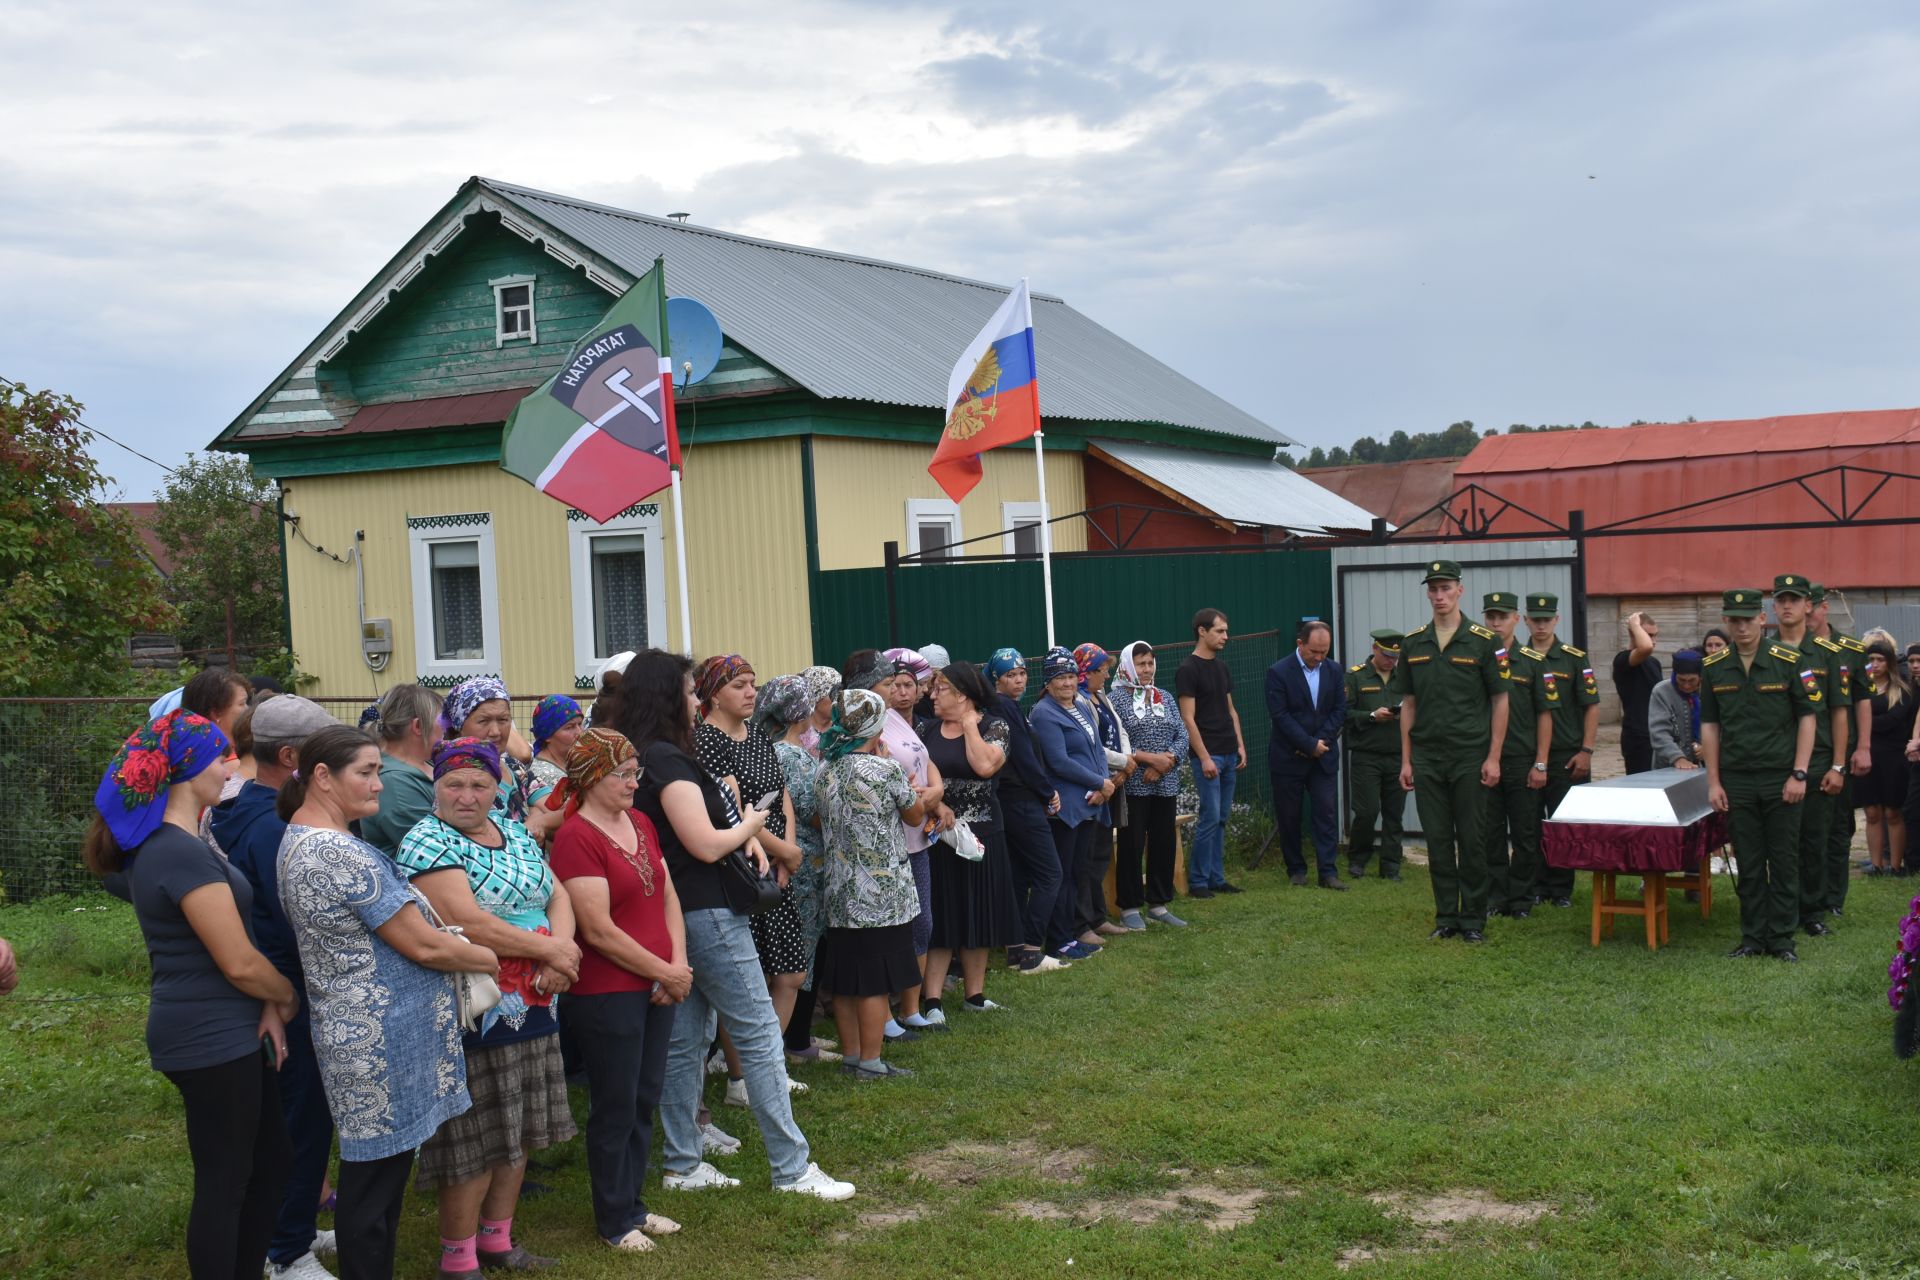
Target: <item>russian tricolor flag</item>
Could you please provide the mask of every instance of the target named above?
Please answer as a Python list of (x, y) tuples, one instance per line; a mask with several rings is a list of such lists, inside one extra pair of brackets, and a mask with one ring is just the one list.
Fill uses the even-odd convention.
[(958, 503), (982, 478), (981, 453), (1035, 435), (1041, 428), (1035, 368), (1032, 313), (1027, 284), (1023, 279), (961, 355), (949, 378), (946, 425), (928, 470), (949, 498)]

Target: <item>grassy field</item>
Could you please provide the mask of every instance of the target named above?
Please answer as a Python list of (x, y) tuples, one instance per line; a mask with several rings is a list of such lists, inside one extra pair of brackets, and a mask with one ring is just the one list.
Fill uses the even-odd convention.
[[(1001, 1015), (952, 1014), (953, 1031), (897, 1051), (916, 1079), (856, 1088), (820, 1067), (796, 1110), (823, 1167), (860, 1184), (859, 1197), (840, 1206), (773, 1196), (755, 1130), (744, 1112), (716, 1109), (746, 1149), (718, 1163), (745, 1180), (736, 1192), (650, 1195), (687, 1228), (644, 1259), (615, 1256), (592, 1237), (579, 1142), (549, 1153), (551, 1194), (522, 1204), (515, 1235), (563, 1260), (562, 1276), (893, 1277), (1187, 1276), (1738, 1277), (1914, 1276), (1920, 1215), (1916, 1069), (1891, 1058), (1884, 970), (1908, 881), (1858, 881), (1837, 937), (1807, 940), (1800, 966), (1722, 958), (1738, 936), (1730, 884), (1711, 923), (1675, 909), (1672, 946), (1649, 955), (1628, 926), (1598, 951), (1586, 945), (1585, 885), (1574, 909), (1495, 924), (1486, 947), (1425, 941), (1431, 896), (1418, 867), (1399, 886), (1368, 879), (1345, 895), (1289, 887), (1275, 867), (1241, 877), (1248, 894), (1187, 906), (1193, 929), (1122, 938), (1104, 955), (1048, 978), (993, 977)], [(0, 932), (20, 944), (24, 985), (0, 1010), (0, 1276), (183, 1277), (179, 1247), (190, 1183), (176, 1093), (146, 1065), (141, 1039), (145, 959), (128, 910), (95, 897), (0, 909)], [(435, 1261), (431, 1202), (409, 1198), (401, 1274), (429, 1278)]]

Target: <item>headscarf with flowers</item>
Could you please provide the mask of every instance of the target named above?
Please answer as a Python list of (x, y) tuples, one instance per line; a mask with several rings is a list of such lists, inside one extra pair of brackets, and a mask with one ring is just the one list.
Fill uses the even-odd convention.
[(854, 688), (844, 691), (834, 707), (832, 725), (821, 735), (820, 746), (822, 758), (828, 761), (837, 760), (856, 751), (879, 735), (886, 724), (886, 703), (878, 694), (869, 689)]
[(1143, 645), (1152, 648), (1146, 640), (1128, 643), (1121, 651), (1118, 671), (1114, 684), (1114, 693), (1131, 696), (1135, 718), (1142, 718), (1149, 715), (1163, 716), (1167, 714), (1167, 698), (1165, 693), (1154, 684), (1142, 684), (1135, 656), (1136, 650)]
[(710, 710), (715, 696), (726, 685), (743, 673), (752, 674), (754, 670), (750, 663), (739, 654), (711, 656), (698, 665), (694, 674), (694, 690), (703, 715)]
[(476, 768), (488, 773), (498, 782), (503, 778), (500, 752), (490, 743), (477, 737), (459, 737), (444, 740), (433, 749), (430, 760), (434, 782), (438, 782), (449, 773), (464, 768)]
[(753, 719), (769, 737), (777, 739), (783, 736), (788, 727), (811, 716), (819, 697), (811, 695), (807, 682), (802, 675), (779, 675), (760, 688)]
[(1073, 654), (1063, 647), (1057, 646), (1048, 650), (1042, 659), (1042, 680), (1048, 683), (1062, 675), (1073, 675), (1077, 677), (1080, 673), (1080, 668)]
[(821, 698), (836, 697), (843, 686), (842, 676), (836, 669), (823, 665), (813, 665), (798, 674), (805, 685), (810, 706), (816, 704)]
[(1026, 660), (1018, 650), (1011, 647), (1002, 647), (993, 652), (986, 663), (985, 672), (989, 680), (997, 682), (999, 678), (1025, 665)]
[(504, 682), (496, 676), (473, 676), (460, 681), (447, 692), (441, 711), (440, 721), (447, 733), (457, 735), (467, 719), (477, 707), (486, 702), (496, 700), (510, 701), (510, 696)]
[(1111, 655), (1094, 643), (1088, 642), (1078, 646), (1072, 651), (1079, 677), (1079, 687), (1084, 692), (1087, 687), (1087, 676), (1092, 672), (1104, 669), (1111, 660)]
[(213, 721), (178, 708), (154, 720), (128, 737), (112, 758), (96, 791), (94, 805), (120, 849), (130, 852), (158, 830), (163, 820), (168, 788), (196, 776), (225, 755), (230, 745), (225, 734)]
[(532, 750), (538, 754), (552, 737), (566, 727), (571, 721), (584, 718), (582, 709), (574, 698), (561, 694), (553, 694), (543, 698), (536, 708), (532, 720), (534, 735)]
[(619, 732), (604, 728), (588, 728), (576, 740), (567, 760), (567, 774), (555, 787), (550, 800), (563, 800), (565, 813), (569, 816), (578, 811), (580, 797), (627, 761), (636, 758), (637, 754), (629, 739)]

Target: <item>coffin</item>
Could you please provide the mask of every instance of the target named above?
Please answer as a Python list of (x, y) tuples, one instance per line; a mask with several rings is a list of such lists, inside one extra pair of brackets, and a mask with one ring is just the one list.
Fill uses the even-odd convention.
[(1582, 784), (1571, 788), (1547, 824), (1600, 824), (1651, 827), (1689, 827), (1712, 811), (1708, 798), (1708, 778), (1704, 769), (1691, 770), (1664, 769)]

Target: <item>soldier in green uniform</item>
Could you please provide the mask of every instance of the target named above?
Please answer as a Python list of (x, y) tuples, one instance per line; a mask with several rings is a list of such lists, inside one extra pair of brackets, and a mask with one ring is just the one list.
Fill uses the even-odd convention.
[(1774, 580), (1774, 597), (1779, 643), (1801, 653), (1800, 680), (1820, 695), (1820, 708), (1815, 716), (1816, 736), (1809, 770), (1821, 770), (1817, 781), (1811, 780), (1804, 799), (1799, 846), (1799, 924), (1809, 935), (1822, 936), (1832, 932), (1822, 919), (1830, 903), (1827, 881), (1830, 836), (1835, 826), (1832, 807), (1846, 786), (1851, 708), (1851, 673), (1846, 651), (1836, 640), (1811, 634), (1812, 586), (1804, 576), (1783, 573)]
[(1541, 789), (1544, 785), (1546, 753), (1539, 745), (1538, 675), (1540, 654), (1515, 642), (1520, 600), (1514, 592), (1494, 591), (1483, 596), (1483, 620), (1499, 639), (1496, 654), (1508, 672), (1508, 723), (1502, 749), (1500, 781), (1487, 792), (1485, 843), (1491, 913), (1524, 920), (1530, 916), (1533, 884), (1540, 872)]
[(1350, 667), (1346, 675), (1346, 740), (1349, 752), (1348, 773), (1352, 807), (1349, 835), (1348, 869), (1350, 878), (1361, 878), (1374, 848), (1376, 820), (1379, 824), (1379, 877), (1397, 882), (1400, 878), (1405, 791), (1399, 785), (1400, 741), (1399, 698), (1389, 687), (1404, 638), (1397, 630), (1382, 629), (1371, 632), (1373, 649), (1368, 661)]
[(1464, 619), (1460, 612), (1461, 572), (1457, 562), (1436, 559), (1426, 567), (1423, 578), (1433, 620), (1407, 635), (1391, 687), (1401, 698), (1401, 787), (1413, 791), (1428, 848), (1430, 873), (1436, 902), (1436, 923), (1430, 937), (1484, 942), (1488, 890), (1484, 840), (1485, 790), (1498, 784), (1508, 717), (1507, 674), (1496, 654), (1499, 644), (1494, 632)]
[(1857, 638), (1831, 627), (1825, 587), (1813, 582), (1808, 629), (1816, 638), (1824, 638), (1840, 645), (1847, 663), (1847, 675), (1841, 699), (1851, 702), (1853, 715), (1852, 750), (1849, 773), (1833, 803), (1824, 883), (1827, 895), (1826, 909), (1831, 916), (1841, 916), (1850, 879), (1851, 848), (1855, 829), (1852, 778), (1870, 773), (1871, 710), (1872, 687), (1867, 675), (1865, 648)]
[[(1573, 786), (1590, 778), (1593, 747), (1598, 730), (1599, 692), (1590, 659), (1584, 650), (1563, 644), (1556, 638), (1558, 599), (1554, 593), (1529, 593), (1525, 606), (1532, 650), (1540, 654), (1539, 706), (1551, 719), (1542, 817), (1553, 814)], [(1543, 866), (1534, 888), (1535, 901), (1545, 900), (1560, 908), (1570, 908), (1575, 876), (1573, 869)]]
[(1708, 773), (1710, 801), (1715, 809), (1728, 813), (1738, 867), (1737, 890), (1741, 906), (1742, 941), (1730, 954), (1737, 957), (1771, 954), (1786, 960), (1798, 960), (1792, 946), (1798, 915), (1798, 843), (1801, 808), (1816, 733), (1814, 719), (1823, 702), (1800, 678), (1801, 655), (1790, 647), (1765, 643), (1761, 614), (1764, 591), (1733, 588), (1723, 593), (1723, 619), (1733, 644), (1705, 659), (1700, 695), (1701, 753)]

